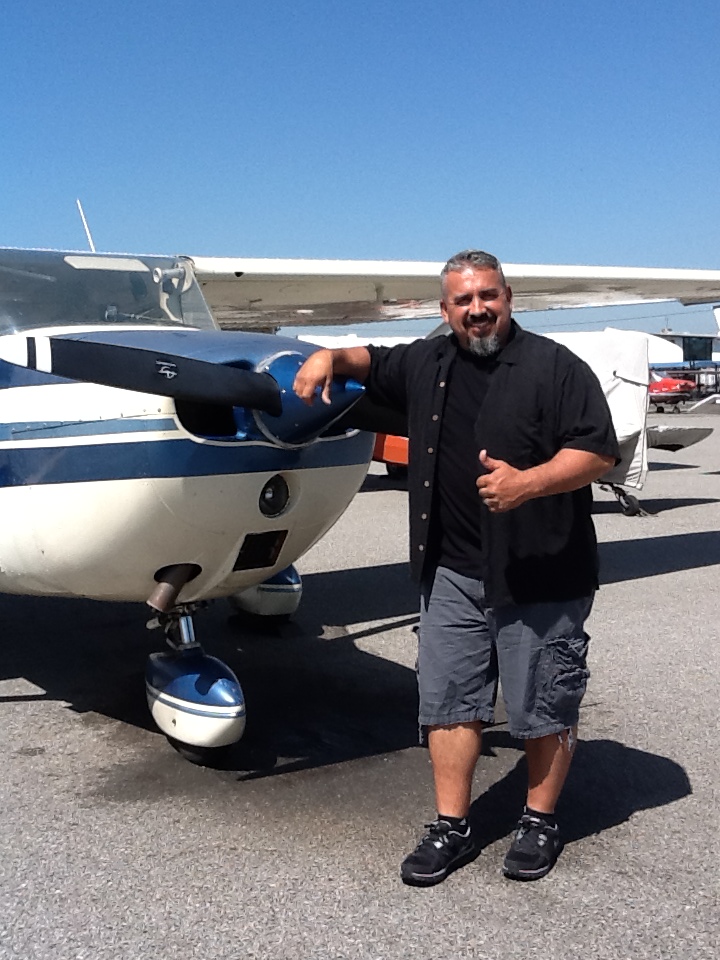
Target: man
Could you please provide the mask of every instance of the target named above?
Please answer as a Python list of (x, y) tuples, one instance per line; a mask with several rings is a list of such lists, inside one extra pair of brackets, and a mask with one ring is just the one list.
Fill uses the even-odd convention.
[(598, 381), (587, 365), (564, 347), (521, 329), (512, 318), (512, 294), (496, 257), (470, 249), (451, 258), (442, 271), (441, 313), (452, 335), (389, 348), (364, 347), (318, 351), (301, 367), (294, 385), (298, 395), (310, 404), (319, 388), (328, 403), (333, 375), (348, 375), (364, 383), (372, 401), (408, 413), (411, 568), (421, 582), (418, 670), (421, 726), (427, 730), (438, 816), (400, 870), (404, 883), (430, 886), (478, 855), (468, 817), (474, 769), (480, 755), (482, 726), (492, 724), (499, 677), (512, 735), (524, 741), (528, 770), (527, 803), (502, 869), (507, 877), (529, 881), (544, 876), (553, 866), (562, 847), (554, 810), (568, 772), (576, 741), (579, 705), (586, 687), (588, 635), (583, 631), (597, 585), (597, 553), (589, 485), (617, 462), (619, 453), (608, 407)]

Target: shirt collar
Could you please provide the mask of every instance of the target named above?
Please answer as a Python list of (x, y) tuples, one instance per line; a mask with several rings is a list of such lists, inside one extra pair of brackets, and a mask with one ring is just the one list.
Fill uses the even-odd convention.
[(511, 327), (508, 341), (504, 346), (496, 357), (497, 362), (513, 364), (519, 360), (526, 338), (526, 333), (517, 323), (512, 317), (511, 319)]

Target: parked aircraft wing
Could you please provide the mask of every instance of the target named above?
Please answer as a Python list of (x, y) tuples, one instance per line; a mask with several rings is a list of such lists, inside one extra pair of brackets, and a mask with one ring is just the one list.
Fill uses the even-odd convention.
[[(337, 324), (437, 312), (440, 272), (443, 266), (441, 262), (274, 259), (211, 257), (192, 257), (196, 276), (219, 323), (225, 328), (240, 327)], [(512, 287), (516, 311), (675, 300), (687, 305), (720, 300), (720, 270), (706, 270), (522, 264), (503, 264), (506, 277)]]
[(661, 425), (648, 426), (647, 433), (648, 447), (656, 449), (662, 449), (675, 452), (693, 445), (703, 440), (712, 433), (713, 428), (707, 427), (698, 427), (690, 425), (675, 426)]

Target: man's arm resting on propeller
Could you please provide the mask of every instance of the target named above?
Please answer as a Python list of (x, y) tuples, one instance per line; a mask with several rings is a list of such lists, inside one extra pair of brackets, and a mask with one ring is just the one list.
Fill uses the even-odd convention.
[(333, 377), (337, 375), (350, 377), (363, 384), (370, 370), (370, 354), (365, 346), (318, 350), (307, 359), (298, 372), (293, 385), (294, 392), (308, 405), (312, 404), (318, 387), (322, 388), (322, 401), (328, 405), (331, 401), (330, 396)]
[(503, 512), (516, 508), (528, 500), (546, 496), (574, 491), (598, 479), (616, 464), (615, 457), (569, 448), (563, 448), (547, 462), (524, 470), (516, 469), (505, 461), (493, 459), (484, 449), (480, 454), (480, 461), (488, 472), (478, 477), (477, 484), (479, 494), (492, 512)]

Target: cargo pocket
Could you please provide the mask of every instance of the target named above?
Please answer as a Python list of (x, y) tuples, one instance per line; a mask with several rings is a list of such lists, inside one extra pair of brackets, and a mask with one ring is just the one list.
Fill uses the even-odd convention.
[(584, 633), (579, 637), (559, 637), (548, 641), (544, 657), (543, 710), (548, 720), (572, 727), (577, 723), (579, 706), (585, 693), (590, 672), (587, 666), (587, 657), (589, 638), (588, 634)]

